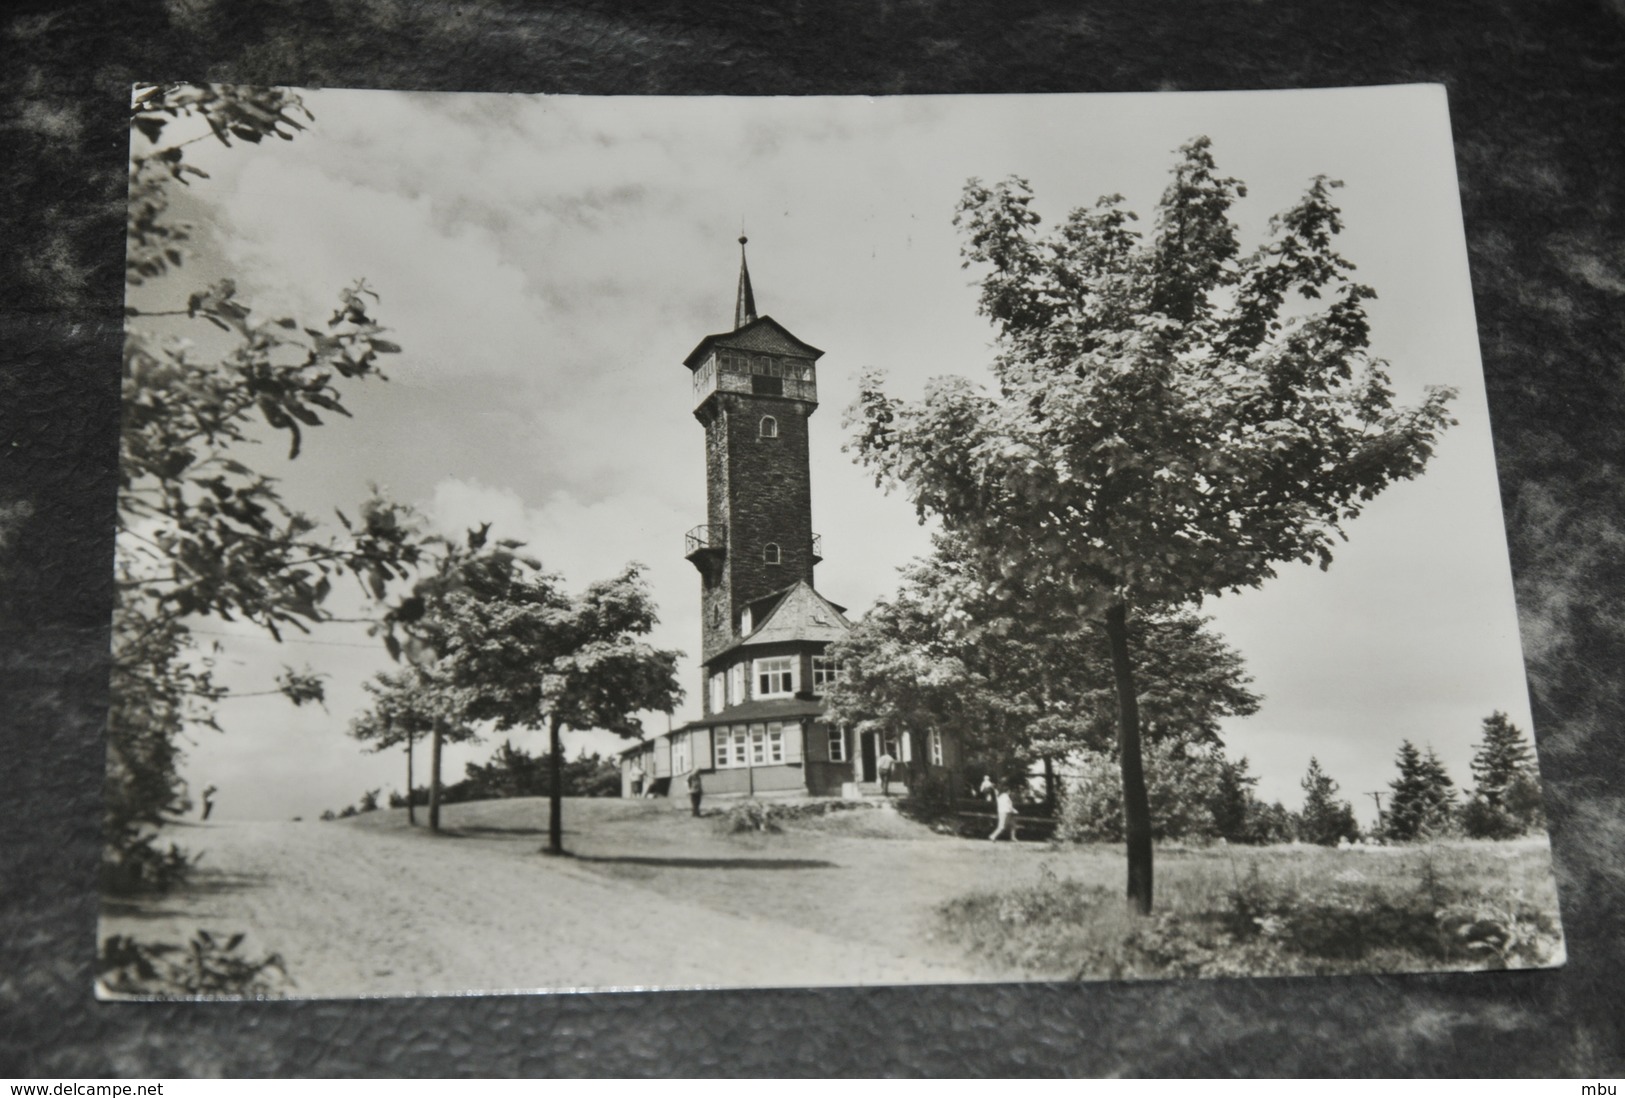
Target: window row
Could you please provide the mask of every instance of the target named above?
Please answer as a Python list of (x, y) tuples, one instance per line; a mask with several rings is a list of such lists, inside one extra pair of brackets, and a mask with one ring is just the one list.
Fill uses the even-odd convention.
[(786, 727), (784, 722), (770, 722), (763, 724), (720, 726), (713, 729), (714, 763), (716, 768), (723, 769), (782, 763), (786, 761)]
[[(752, 699), (789, 698), (797, 693), (800, 675), (799, 658), (794, 656), (778, 656), (737, 663), (731, 666), (726, 673), (716, 672), (709, 677), (710, 712), (718, 712), (729, 705), (736, 705)], [(838, 659), (815, 655), (812, 659), (812, 675), (811, 690), (815, 695), (825, 693), (828, 687), (842, 678), (842, 668)], [(747, 672), (751, 688), (747, 692)]]
[[(718, 770), (801, 762), (802, 754), (798, 721), (769, 721), (716, 726), (709, 730), (712, 740), (712, 766)], [(816, 733), (824, 737), (826, 760), (837, 763), (851, 761), (859, 739), (850, 729), (820, 723), (813, 726)], [(865, 758), (872, 758), (885, 754), (906, 765), (913, 758), (909, 737), (886, 734), (874, 739), (872, 747), (865, 747)], [(672, 773), (686, 774), (699, 760), (688, 732), (672, 736), (671, 753)], [(945, 766), (944, 738), (939, 730), (931, 730), (925, 738), (930, 765)]]
[(812, 380), (812, 365), (787, 358), (775, 358), (770, 356), (723, 352), (720, 356), (720, 367), (763, 376), (782, 378), (805, 382)]

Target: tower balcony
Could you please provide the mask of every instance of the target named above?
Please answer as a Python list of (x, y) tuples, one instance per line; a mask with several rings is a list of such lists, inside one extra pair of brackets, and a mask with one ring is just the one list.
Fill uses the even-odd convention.
[(691, 561), (698, 568), (704, 571), (714, 562), (720, 562), (726, 552), (726, 526), (721, 524), (698, 525), (685, 534), (685, 558)]
[(812, 535), (811, 552), (811, 559), (814, 564), (820, 563), (823, 558), (822, 547), (822, 539), (820, 534), (815, 533)]

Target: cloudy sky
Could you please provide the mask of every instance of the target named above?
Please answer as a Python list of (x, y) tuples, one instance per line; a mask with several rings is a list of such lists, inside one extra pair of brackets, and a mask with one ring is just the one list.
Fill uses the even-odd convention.
[[(303, 93), (317, 122), (294, 142), (226, 148), (201, 140), (186, 155), (209, 172), (176, 207), (203, 227), (198, 262), (142, 291), (141, 304), (173, 306), (200, 283), (229, 273), (260, 314), (324, 317), (338, 288), (363, 277), (382, 299), (377, 313), (403, 347), (386, 384), (359, 387), (346, 399), (356, 418), (310, 433), (299, 461), (271, 442), (253, 456), (298, 507), (319, 518), (355, 504), (375, 482), (452, 532), (489, 520), (579, 587), (633, 559), (645, 563), (664, 617), (656, 643), (697, 653), (699, 578), (682, 556), (682, 533), (704, 519), (703, 448), (681, 359), (704, 336), (730, 327), (741, 224), (747, 232), (758, 309), (827, 353), (819, 367), (822, 405), (812, 422), (814, 526), (825, 539), (818, 588), (859, 613), (895, 585), (895, 569), (928, 544), (905, 498), (883, 494), (843, 451), (842, 416), (861, 368), (882, 366), (906, 396), (940, 373), (985, 377), (992, 350), (950, 219), (965, 180), (1018, 174), (1032, 181), (1046, 223), (1109, 192), (1149, 216), (1180, 143), (1206, 133), (1224, 172), (1247, 181), (1249, 196), (1235, 209), (1249, 247), (1318, 172), (1344, 180), (1342, 251), (1376, 289), (1373, 342), (1406, 402), (1431, 383), (1458, 386), (1457, 418), (1424, 478), (1389, 490), (1355, 523), (1330, 572), (1294, 565), (1260, 590), (1212, 601), (1204, 609), (1246, 657), (1265, 706), (1226, 730), (1233, 752), (1250, 756), (1263, 796), (1296, 806), (1307, 760), (1315, 754), (1367, 820), (1401, 738), (1433, 745), (1462, 784), (1481, 719), (1496, 708), (1529, 726), (1442, 88), (1413, 87), (1314, 92), (856, 99), (585, 98), (324, 91)], [(401, 757), (364, 755), (344, 729), (366, 700), (358, 684), (389, 661), (359, 627), (327, 626), (304, 643), (280, 645), (205, 622), (224, 644), (223, 677), (245, 690), (265, 687), (281, 663), (308, 663), (331, 674), (327, 710), (297, 710), (276, 698), (224, 702), (221, 734), (196, 733), (186, 773), (195, 787), (217, 784), (221, 817), (311, 815), (405, 783)], [(491, 747), (449, 751), (448, 779)], [(699, 713), (693, 659), (684, 669), (690, 699), (677, 721)]]

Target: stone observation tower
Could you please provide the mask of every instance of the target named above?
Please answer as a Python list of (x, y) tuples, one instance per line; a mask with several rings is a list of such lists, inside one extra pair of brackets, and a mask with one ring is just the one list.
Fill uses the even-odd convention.
[(821, 559), (821, 543), (812, 526), (808, 424), (818, 404), (817, 363), (823, 354), (769, 316), (759, 316), (741, 235), (740, 271), (731, 330), (704, 337), (683, 362), (690, 373), (693, 414), (704, 430), (707, 509), (704, 523), (687, 531), (684, 553), (699, 573), (702, 614), (701, 677), (702, 718), (622, 752), (623, 791), (671, 791), (688, 773), (701, 772), (706, 795), (783, 793), (859, 795), (875, 777), (877, 758), (890, 753), (910, 776), (957, 763), (956, 748), (932, 732), (925, 760), (911, 760), (908, 746), (874, 731), (861, 734), (825, 721), (825, 695), (842, 671), (827, 647), (851, 631), (843, 608), (823, 597), (814, 587), (814, 569)]
[(807, 420), (817, 408), (816, 362), (824, 352), (801, 341), (770, 317), (758, 317), (741, 235), (741, 261), (733, 330), (705, 337), (684, 362), (692, 374), (693, 413), (705, 429), (707, 522), (688, 532), (686, 554), (702, 574), (703, 662), (708, 663), (752, 629), (742, 617), (753, 602), (802, 581), (811, 587), (821, 548), (812, 528)]

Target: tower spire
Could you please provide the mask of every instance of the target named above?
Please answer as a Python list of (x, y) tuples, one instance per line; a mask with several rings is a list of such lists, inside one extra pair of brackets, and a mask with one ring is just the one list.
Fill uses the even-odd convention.
[(738, 239), (741, 249), (741, 266), (736, 300), (735, 325), (736, 330), (758, 319), (744, 248), (749, 239), (742, 233)]

